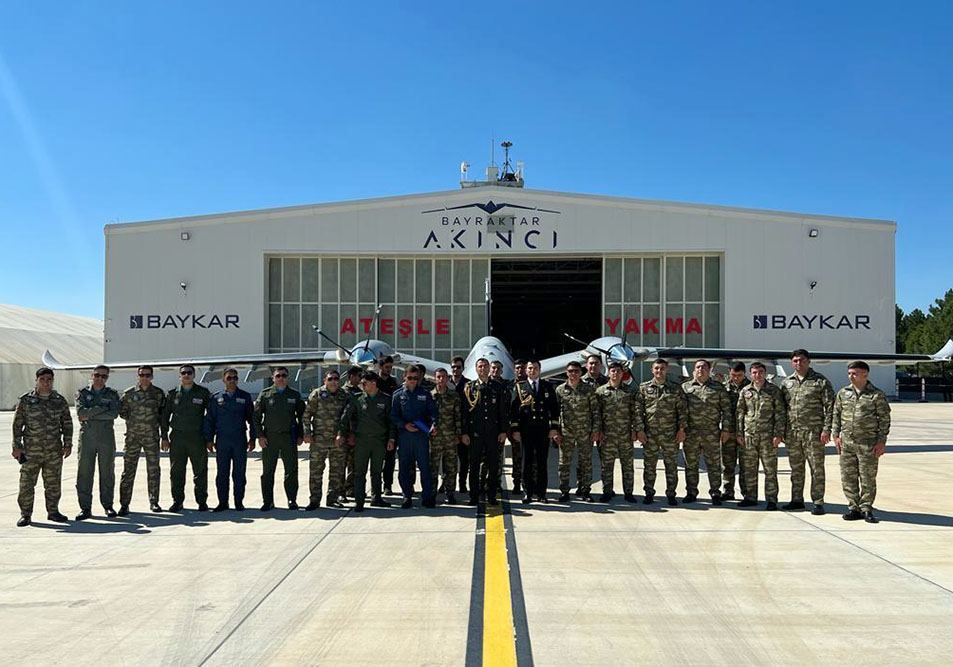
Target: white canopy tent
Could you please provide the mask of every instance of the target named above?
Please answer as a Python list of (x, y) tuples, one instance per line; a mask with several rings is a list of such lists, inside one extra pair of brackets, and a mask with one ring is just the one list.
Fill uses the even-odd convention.
[[(41, 366), (41, 356), (46, 349), (54, 351), (58, 357), (69, 363), (78, 364), (100, 362), (103, 356), (103, 322), (99, 320), (11, 305), (0, 304), (0, 410), (14, 409), (18, 397), (34, 387), (36, 369)], [(88, 383), (88, 373), (59, 371), (56, 375), (54, 388), (72, 403), (77, 390)]]

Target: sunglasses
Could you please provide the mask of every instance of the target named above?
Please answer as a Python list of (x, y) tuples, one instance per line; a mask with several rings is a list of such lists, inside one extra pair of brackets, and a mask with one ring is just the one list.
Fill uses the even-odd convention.
[(285, 373), (276, 373), (274, 376), (274, 377), (279, 378), (287, 378), (289, 374)]
[(225, 376), (225, 381), (237, 381), (239, 377), (235, 376), (227, 376), (226, 378)]
[(419, 378), (416, 376), (405, 376), (405, 380), (412, 381), (417, 381)]
[(463, 367), (459, 365), (455, 365), (450, 367), (453, 370), (462, 370)]
[(94, 373), (93, 376), (95, 378), (100, 378), (105, 379), (109, 377), (108, 374), (96, 373)]
[(340, 378), (338, 377), (329, 377), (328, 380), (330, 382), (336, 382), (340, 381)]
[(151, 373), (138, 373), (138, 377), (151, 377), (154, 375)]
[(188, 370), (182, 370), (184, 371), (180, 371), (180, 375), (194, 375), (194, 371)]

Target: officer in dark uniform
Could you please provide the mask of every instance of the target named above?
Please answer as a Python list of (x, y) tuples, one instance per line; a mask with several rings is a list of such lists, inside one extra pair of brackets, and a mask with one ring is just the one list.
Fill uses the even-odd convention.
[[(354, 458), (355, 452), (354, 447), (344, 446), (345, 456), (345, 466), (346, 474), (345, 481), (341, 496), (341, 502), (347, 502), (348, 494), (353, 493), (354, 485), (354, 470), (355, 462)], [(358, 396), (363, 393), (362, 384), (362, 379), (363, 369), (359, 366), (351, 366), (347, 373), (347, 383), (343, 388), (348, 391), (349, 397)], [(347, 404), (345, 401), (345, 408)]]
[(165, 451), (170, 451), (170, 474), (173, 503), (169, 510), (176, 513), (182, 510), (185, 497), (186, 465), (191, 462), (195, 497), (199, 511), (208, 511), (208, 453), (203, 428), (205, 413), (211, 399), (211, 392), (205, 387), (194, 382), (195, 370), (192, 365), (186, 364), (179, 367), (180, 386), (169, 391), (160, 420), (160, 430), (162, 434), (161, 448)]
[(261, 478), (263, 504), (260, 511), (268, 511), (274, 508), (274, 479), (279, 456), (282, 460), (284, 471), (284, 488), (287, 496), (289, 509), (297, 510), (298, 474), (297, 448), (303, 441), (302, 417), (305, 405), (300, 393), (288, 385), (288, 369), (280, 366), (274, 369), (272, 377), (274, 384), (261, 392), (255, 402), (255, 428), (262, 451), (263, 472)]
[[(379, 374), (378, 391), (391, 398), (400, 386), (392, 374), (394, 363), (393, 357), (387, 355), (379, 363)], [(396, 448), (385, 451), (382, 473), (383, 493), (387, 495), (392, 495), (397, 452)]]
[(470, 466), (469, 481), (470, 505), (478, 505), (481, 489), (481, 464), (486, 466), (487, 474), (485, 493), (487, 502), (492, 505), (498, 504), (497, 495), (500, 471), (500, 444), (506, 440), (508, 399), (501, 385), (489, 379), (490, 364), (487, 359), (481, 358), (475, 363), (478, 379), (468, 382), (464, 390), (462, 443), (469, 447)]
[(510, 423), (513, 443), (522, 443), (523, 463), (522, 478), (525, 484), (524, 504), (528, 504), (534, 497), (545, 504), (548, 485), (548, 457), (550, 445), (558, 436), (559, 420), (559, 404), (555, 389), (548, 381), (540, 379), (540, 361), (533, 359), (526, 364), (527, 379), (516, 383), (512, 395)]
[(254, 417), (253, 401), (249, 393), (238, 388), (238, 370), (229, 367), (223, 374), (225, 389), (213, 396), (206, 413), (204, 424), (204, 434), (209, 452), (215, 452), (217, 465), (216, 484), (218, 504), (213, 511), (220, 512), (228, 509), (230, 469), (234, 490), (234, 505), (236, 510), (242, 511), (246, 484), (247, 453), (254, 449), (256, 435)]

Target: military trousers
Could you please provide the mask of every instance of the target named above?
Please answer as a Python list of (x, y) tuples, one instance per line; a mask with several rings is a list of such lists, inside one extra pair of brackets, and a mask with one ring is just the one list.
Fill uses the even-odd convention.
[(560, 491), (567, 494), (570, 490), (571, 470), (574, 454), (576, 457), (576, 472), (577, 490), (581, 493), (586, 493), (590, 491), (592, 480), (592, 444), (589, 433), (577, 436), (563, 432), (562, 442), (559, 446), (559, 457), (558, 470)]
[(462, 442), (457, 445), (459, 483), (459, 487), (464, 493), (467, 489), (467, 483), (469, 475), (470, 461), (470, 449), (468, 445), (464, 445)]
[(614, 477), (615, 461), (619, 460), (622, 472), (623, 493), (628, 494), (634, 493), (634, 475), (633, 446), (629, 438), (617, 439), (605, 437), (599, 445), (603, 493), (614, 494)]
[(514, 485), (523, 483), (526, 478), (524, 474), (524, 446), (523, 442), (517, 443), (510, 438), (509, 441), (511, 445), (511, 464), (512, 462), (511, 473), (512, 481)]
[(128, 506), (131, 502), (140, 454), (144, 453), (146, 461), (148, 492), (150, 504), (158, 504), (160, 487), (159, 444), (157, 435), (145, 437), (127, 434), (125, 440), (123, 463), (123, 470), (120, 481), (120, 506)]
[(731, 436), (721, 447), (721, 451), (723, 470), (723, 476), (724, 492), (734, 494), (736, 471), (737, 471), (739, 486), (743, 495), (745, 486), (744, 477), (744, 472), (741, 455), (743, 450), (742, 446), (738, 442), (736, 436)]
[(63, 460), (61, 445), (57, 444), (40, 447), (32, 446), (26, 446), (27, 461), (20, 465), (18, 503), (22, 517), (32, 517), (36, 483), (42, 473), (47, 514), (58, 513), (58, 504), (61, 497), (61, 484)]
[(340, 446), (344, 453), (345, 467), (345, 474), (343, 483), (340, 487), (341, 497), (346, 498), (349, 493), (351, 493), (354, 487), (354, 479), (355, 475), (354, 470), (355, 464), (354, 449), (345, 443)]
[(765, 477), (765, 497), (768, 502), (777, 502), (779, 492), (777, 470), (777, 448), (772, 443), (772, 436), (748, 436), (742, 451), (745, 481), (744, 499), (758, 501), (758, 469), (759, 461), (764, 471)]
[[(498, 434), (491, 434), (475, 433), (470, 435), (469, 456), (469, 492), (471, 501), (478, 500), (481, 492), (485, 492), (487, 499), (495, 498), (499, 490), (500, 474), (500, 448), (497, 440)], [(484, 468), (486, 472), (485, 481), (481, 480), (481, 472)]]
[(399, 471), (399, 482), (402, 494), (406, 498), (412, 498), (414, 494), (416, 477), (416, 469), (420, 469), (422, 491), (420, 496), (424, 502), (431, 502), (435, 497), (432, 471), (430, 465), (430, 439), (427, 433), (412, 433), (406, 431), (399, 433), (397, 446), (400, 464)]
[(805, 462), (809, 465), (811, 473), (811, 498), (815, 505), (823, 504), (824, 500), (826, 482), (825, 463), (825, 446), (820, 443), (820, 432), (816, 430), (798, 429), (790, 429), (785, 439), (791, 473), (791, 501), (803, 501), (806, 469)]
[(691, 495), (698, 495), (699, 489), (699, 461), (703, 458), (709, 482), (709, 494), (713, 497), (720, 494), (722, 470), (720, 435), (721, 431), (717, 431), (712, 434), (688, 434), (682, 446), (685, 459), (686, 492)]
[(666, 485), (665, 496), (675, 496), (677, 492), (678, 474), (678, 443), (666, 441), (650, 437), (643, 447), (644, 453), (643, 487), (646, 495), (654, 495), (657, 472), (657, 463), (660, 456), (662, 457), (665, 471)]
[(866, 444), (855, 442), (843, 437), (841, 449), (840, 459), (841, 476), (844, 493), (848, 501), (849, 510), (871, 511), (875, 500), (877, 489), (876, 479), (879, 465), (879, 459), (874, 453), (874, 443)]
[(446, 440), (438, 437), (431, 440), (430, 447), (430, 464), (434, 489), (438, 489), (438, 476), (442, 474), (442, 490), (448, 494), (454, 493), (456, 486), (458, 453), (457, 453), (458, 439)]
[(174, 503), (183, 503), (185, 499), (185, 489), (187, 465), (191, 463), (195, 501), (199, 504), (206, 503), (208, 498), (208, 453), (206, 444), (201, 434), (177, 434), (174, 430), (171, 434), (170, 467), (171, 492)]
[[(521, 451), (522, 474), (520, 480), (523, 486), (524, 493), (532, 496), (545, 497), (548, 489), (548, 469), (549, 451), (551, 446), (548, 434), (548, 429), (528, 428), (520, 431), (521, 443), (514, 443), (514, 470), (515, 472), (515, 448), (520, 445)], [(514, 485), (517, 480), (514, 473)]]
[(115, 487), (115, 463), (116, 445), (114, 435), (109, 434), (113, 437), (94, 438), (81, 436), (79, 444), (76, 486), (79, 508), (85, 512), (90, 512), (92, 508), (92, 497), (95, 469), (98, 462), (99, 474), (99, 483), (98, 487), (101, 506), (105, 509), (112, 508), (114, 503)]
[(373, 497), (379, 497), (382, 492), (382, 480), (381, 476), (386, 450), (386, 441), (363, 441), (359, 438), (354, 447), (355, 472), (354, 481), (354, 498), (357, 505), (363, 506), (365, 500), (366, 484), (369, 465), (370, 469), (371, 484)]
[(234, 441), (218, 438), (216, 442), (216, 460), (217, 468), (215, 481), (218, 504), (227, 505), (229, 497), (229, 481), (231, 477), (235, 504), (242, 503), (244, 499), (246, 484), (247, 454), (247, 443), (243, 440)]
[(394, 481), (394, 477), (397, 459), (397, 449), (385, 451), (382, 472), (383, 487), (392, 488)]
[(282, 462), (284, 472), (283, 484), (288, 502), (296, 501), (298, 490), (298, 467), (297, 446), (290, 433), (280, 433), (267, 438), (267, 446), (262, 449), (262, 466), (261, 485), (263, 502), (270, 505), (274, 505), (274, 483), (279, 457)]
[(320, 502), (322, 496), (324, 471), (327, 463), (328, 471), (328, 491), (327, 496), (328, 502), (332, 502), (345, 494), (344, 487), (346, 476), (346, 459), (345, 444), (335, 444), (335, 438), (333, 434), (329, 436), (321, 436), (315, 435), (309, 447), (309, 500), (312, 505)]

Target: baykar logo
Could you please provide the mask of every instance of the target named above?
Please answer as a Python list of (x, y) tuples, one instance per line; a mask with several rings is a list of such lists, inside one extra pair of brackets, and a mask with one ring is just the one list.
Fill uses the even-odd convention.
[(753, 318), (753, 329), (766, 329), (768, 325), (767, 322), (768, 322), (767, 315), (755, 315)]
[(240, 328), (240, 316), (236, 314), (151, 314), (147, 315), (130, 315), (129, 322), (130, 329), (204, 329), (217, 328), (221, 329)]
[(770, 315), (753, 315), (753, 329), (785, 330), (790, 329), (815, 330), (839, 330), (843, 329), (856, 330), (871, 330), (871, 316), (867, 314), (774, 314)]
[(130, 318), (130, 329), (139, 329), (143, 328), (143, 315), (131, 315)]

